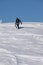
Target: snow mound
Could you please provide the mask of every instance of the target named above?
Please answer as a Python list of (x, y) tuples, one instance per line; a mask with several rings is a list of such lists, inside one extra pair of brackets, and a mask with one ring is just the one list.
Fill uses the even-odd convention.
[(0, 23), (0, 65), (43, 65), (43, 23), (33, 23), (35, 22), (31, 23), (33, 22), (30, 23), (24, 22), (22, 25), (21, 24), (19, 29), (15, 28), (14, 23)]
[(0, 49), (0, 65), (17, 65), (16, 58), (16, 57), (10, 54), (10, 52), (4, 49)]

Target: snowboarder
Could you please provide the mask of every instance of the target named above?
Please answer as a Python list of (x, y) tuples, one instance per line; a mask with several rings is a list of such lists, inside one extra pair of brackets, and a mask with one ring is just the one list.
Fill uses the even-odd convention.
[(19, 29), (19, 24), (21, 23), (22, 24), (21, 20), (18, 18), (16, 18), (15, 27)]

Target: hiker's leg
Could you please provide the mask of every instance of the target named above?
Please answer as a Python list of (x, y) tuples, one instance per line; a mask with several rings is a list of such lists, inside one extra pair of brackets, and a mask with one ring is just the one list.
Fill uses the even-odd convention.
[(17, 26), (19, 30), (19, 23)]

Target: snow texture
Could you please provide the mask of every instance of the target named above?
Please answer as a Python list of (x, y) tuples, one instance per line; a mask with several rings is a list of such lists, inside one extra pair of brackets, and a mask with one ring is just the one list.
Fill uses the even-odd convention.
[(26, 22), (28, 23), (24, 22), (22, 23), (24, 24), (20, 25), (20, 29), (15, 28), (15, 24), (13, 23), (0, 23), (0, 65), (43, 65), (43, 23), (38, 23), (34, 22), (36, 23), (33, 22), (29, 23), (31, 22)]

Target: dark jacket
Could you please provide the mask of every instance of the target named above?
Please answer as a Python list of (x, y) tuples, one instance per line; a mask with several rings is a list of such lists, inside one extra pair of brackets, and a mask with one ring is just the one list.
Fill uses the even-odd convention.
[(19, 25), (21, 23), (22, 24), (21, 20), (18, 18), (16, 20), (16, 25)]

